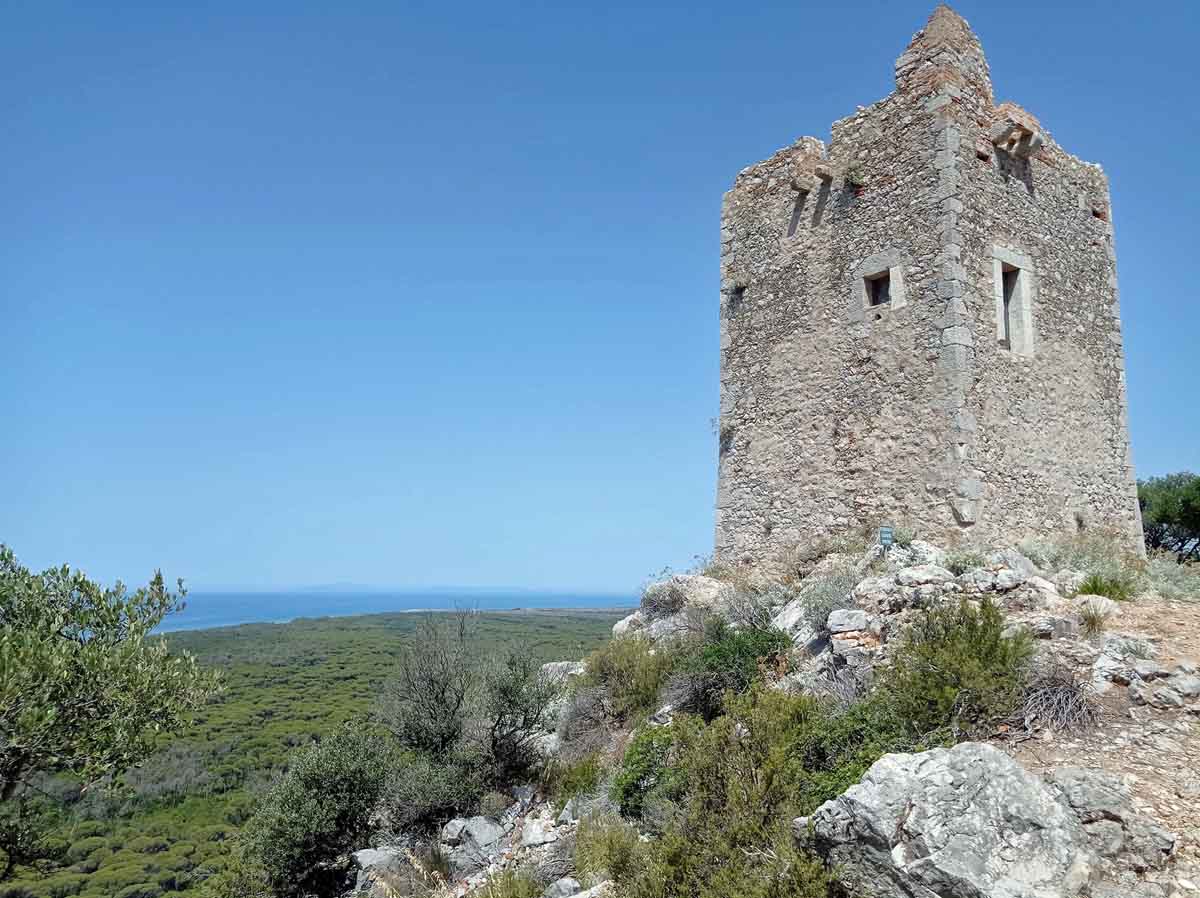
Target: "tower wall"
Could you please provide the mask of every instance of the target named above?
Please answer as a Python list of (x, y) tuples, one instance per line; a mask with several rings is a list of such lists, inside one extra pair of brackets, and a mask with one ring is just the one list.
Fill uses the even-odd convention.
[[(1141, 537), (1126, 423), (1122, 352), (1107, 187), (1100, 169), (1067, 155), (1020, 108), (994, 102), (984, 53), (964, 20), (941, 6), (896, 63), (897, 91), (834, 125), (828, 146), (809, 136), (739, 174), (722, 207), (720, 448), (716, 550), (725, 559), (757, 561), (831, 534), (889, 521), (947, 541), (984, 543), (1071, 532), (1081, 526), (1114, 528), (1133, 544)], [(871, 306), (872, 278), (887, 274), (888, 302)], [(1008, 315), (1001, 314), (1005, 270), (1014, 286)]]

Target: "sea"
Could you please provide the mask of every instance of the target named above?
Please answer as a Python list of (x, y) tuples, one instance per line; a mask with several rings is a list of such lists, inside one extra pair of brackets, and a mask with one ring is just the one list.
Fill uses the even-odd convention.
[(638, 596), (629, 594), (577, 593), (566, 592), (446, 590), (442, 591), (348, 591), (342, 592), (310, 591), (284, 592), (189, 592), (183, 610), (166, 618), (155, 632), (167, 632), (225, 627), (249, 623), (282, 623), (297, 619), (387, 613), (453, 610), (463, 608), (490, 611), (529, 609), (598, 609), (631, 608), (638, 604)]

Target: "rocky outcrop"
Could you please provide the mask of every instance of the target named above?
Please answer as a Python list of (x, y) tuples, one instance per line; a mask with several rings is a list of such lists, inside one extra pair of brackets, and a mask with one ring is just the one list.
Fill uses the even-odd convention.
[(998, 749), (983, 743), (964, 743), (949, 749), (884, 756), (871, 767), (861, 782), (795, 823), (798, 837), (810, 843), (839, 873), (852, 893), (875, 898), (1066, 898), (1081, 895), (1109, 869), (1143, 870), (1163, 865), (1175, 838), (1136, 814), (1120, 785), (1104, 775), (1075, 769), (1060, 771), (1051, 783), (1030, 773)]

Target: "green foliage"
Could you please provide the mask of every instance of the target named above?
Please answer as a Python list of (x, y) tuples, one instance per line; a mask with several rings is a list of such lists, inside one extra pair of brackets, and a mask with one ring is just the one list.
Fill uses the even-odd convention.
[(834, 610), (852, 607), (851, 594), (860, 578), (853, 566), (847, 565), (823, 574), (814, 575), (805, 580), (801, 590), (804, 619), (813, 631), (820, 633), (825, 631), (829, 614)]
[(969, 550), (959, 550), (947, 554), (944, 567), (956, 576), (960, 576), (970, 570), (985, 567), (986, 559), (977, 552)]
[(152, 629), (181, 605), (181, 596), (168, 591), (159, 572), (147, 586), (130, 595), (121, 584), (106, 589), (64, 566), (35, 575), (20, 565), (9, 548), (0, 546), (0, 730), (6, 735), (0, 751), (0, 798), (10, 799), (19, 785), (38, 772), (67, 770), (91, 782), (139, 762), (152, 751), (157, 734), (180, 729), (214, 691), (213, 677), (200, 672), (193, 657), (169, 654), (166, 645), (148, 638)]
[[(648, 769), (658, 768), (657, 783), (669, 780), (669, 788), (656, 787), (675, 807), (660, 838), (645, 846), (629, 841), (629, 834), (609, 824), (602, 837), (587, 837), (582, 826), (579, 853), (632, 859), (625, 862), (583, 863), (581, 869), (599, 865), (612, 870), (625, 892), (634, 898), (668, 898), (734, 896), (825, 896), (830, 881), (819, 862), (798, 850), (789, 830), (792, 817), (808, 812), (852, 781), (883, 751), (910, 746), (896, 723), (877, 710), (850, 718), (813, 699), (756, 687), (744, 696), (729, 696), (726, 713), (706, 726), (661, 727), (647, 747)], [(664, 746), (662, 732), (675, 736), (672, 746)], [(605, 852), (591, 848), (593, 841), (605, 846)]]
[(482, 733), (481, 748), (489, 768), (488, 773), (494, 783), (505, 783), (527, 774), (537, 759), (534, 742), (548, 724), (548, 708), (559, 687), (540, 678), (540, 663), (522, 650), (510, 650), (501, 657), (493, 659), (483, 672), (481, 710), (478, 719)]
[(1126, 601), (1134, 597), (1137, 592), (1137, 580), (1134, 574), (1122, 571), (1110, 573), (1094, 572), (1087, 575), (1079, 587), (1079, 594), (1104, 596), (1115, 601)]
[(614, 714), (621, 720), (629, 720), (655, 711), (658, 694), (675, 664), (675, 653), (668, 647), (655, 648), (648, 639), (637, 636), (629, 636), (609, 641), (586, 658), (586, 670), (580, 679), (579, 686), (602, 686), (606, 690)]
[(916, 534), (912, 529), (902, 526), (898, 526), (894, 528), (893, 535), (894, 544), (900, 548), (909, 549), (916, 538)]
[(1009, 715), (1019, 704), (1029, 674), (1028, 665), (1033, 653), (1032, 641), (1025, 633), (1004, 636), (1005, 622), (1002, 612), (987, 598), (976, 607), (965, 600), (956, 605), (948, 604), (924, 612), (907, 632), (891, 666), (883, 674), (881, 688), (899, 716), (918, 734), (934, 732), (948, 725), (954, 733), (985, 736), (993, 724)]
[(543, 772), (543, 787), (555, 802), (561, 804), (576, 796), (589, 794), (597, 788), (604, 774), (604, 767), (599, 752), (594, 752), (585, 755), (573, 762), (556, 759), (547, 764)]
[(1189, 559), (1200, 561), (1200, 476), (1192, 473), (1178, 473), (1140, 481), (1137, 487), (1146, 544), (1149, 549), (1167, 551), (1175, 554), (1179, 563)]
[(1175, 556), (1161, 552), (1154, 552), (1147, 560), (1144, 576), (1146, 587), (1166, 599), (1185, 601), (1200, 601), (1200, 563), (1193, 562), (1181, 564), (1177, 563)]
[(404, 647), (392, 676), (387, 680), (376, 707), (375, 717), (405, 748), (444, 764), (446, 756), (454, 755), (460, 768), (467, 757), (475, 757), (485, 769), (469, 778), (483, 782), (502, 782), (525, 774), (537, 758), (532, 743), (546, 723), (546, 711), (557, 687), (540, 679), (540, 661), (521, 648), (512, 648), (494, 655), (479, 652), (475, 634), (478, 627), (477, 615), (464, 611), (451, 615), (426, 615), (415, 638)]
[(656, 788), (665, 785), (663, 781), (670, 753), (675, 743), (673, 728), (669, 726), (644, 726), (637, 731), (626, 750), (612, 786), (611, 796), (623, 815), (636, 818), (642, 816), (647, 795)]
[[(190, 872), (191, 879), (177, 878), (175, 890), (186, 896), (200, 894), (261, 898), (266, 896), (262, 875), (235, 850), (239, 830), (246, 830), (259, 793), (287, 766), (289, 753), (367, 713), (373, 695), (422, 620), (418, 615), (396, 613), (172, 633), (166, 639), (173, 653), (186, 649), (205, 667), (222, 666), (226, 691), (199, 711), (179, 742), (165, 745), (142, 766), (124, 776), (126, 788), (114, 794), (95, 787), (85, 792), (39, 786), (61, 796), (61, 823), (56, 832), (71, 844), (98, 836), (89, 853), (79, 860), (60, 858), (46, 876), (21, 866), (14, 881), (33, 898), (50, 898), (47, 884), (60, 876), (85, 876), (80, 898), (111, 898), (122, 889), (151, 879), (169, 891), (144, 865), (156, 863), (164, 874)], [(609, 638), (611, 626), (623, 612), (565, 611), (480, 613), (471, 648), (479, 656), (517, 646), (539, 662), (580, 656)], [(127, 844), (140, 836), (161, 837), (172, 845), (168, 851), (149, 856), (128, 851)], [(226, 876), (231, 866), (240, 876)]]
[(484, 898), (538, 898), (544, 889), (536, 881), (511, 869), (505, 870), (489, 878), (482, 887), (479, 894)]
[(612, 879), (623, 885), (628, 884), (636, 876), (638, 869), (645, 864), (649, 849), (640, 841), (638, 830), (617, 816), (587, 816), (580, 822), (576, 836), (575, 863), (577, 872), (580, 876), (594, 879)]
[(269, 789), (246, 831), (244, 846), (248, 857), (264, 871), (267, 885), (279, 897), (340, 894), (349, 865), (349, 852), (364, 845), (371, 832), (371, 815), (383, 792), (389, 763), (387, 747), (376, 737), (356, 728), (347, 728), (294, 754), (289, 771)]
[(706, 719), (713, 719), (720, 711), (725, 691), (745, 692), (760, 675), (760, 665), (782, 655), (793, 646), (789, 635), (773, 627), (733, 629), (719, 616), (707, 621), (702, 639), (685, 647), (676, 664), (677, 673), (671, 680), (671, 698), (678, 707), (701, 714)]
[[(65, 566), (36, 574), (19, 565), (10, 549), (0, 545), (0, 734), (0, 801), (10, 803), (34, 778), (65, 771), (88, 783), (116, 774), (150, 756), (160, 735), (179, 731), (216, 690), (216, 678), (201, 671), (191, 656), (170, 654), (166, 645), (149, 637), (152, 630), (170, 613), (181, 608), (181, 596), (168, 591), (159, 572), (148, 585), (130, 595), (120, 583), (106, 589)], [(5, 825), (0, 825), (0, 853), (0, 881), (10, 876), (17, 865), (38, 859), (27, 824), (29, 817), (11, 807), (2, 812)]]
[(382, 805), (385, 815), (385, 825), (394, 833), (421, 829), (439, 822), (441, 818), (456, 812), (466, 810), (485, 792), (485, 785), (481, 777), (481, 765), (465, 758), (452, 758), (440, 760), (424, 756), (415, 755), (396, 762), (382, 795)]

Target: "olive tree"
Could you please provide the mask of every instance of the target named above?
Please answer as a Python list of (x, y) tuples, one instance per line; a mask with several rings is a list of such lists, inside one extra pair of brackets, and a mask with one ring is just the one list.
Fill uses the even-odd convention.
[[(148, 585), (131, 593), (119, 582), (107, 589), (65, 566), (34, 574), (20, 564), (8, 547), (0, 545), (0, 802), (16, 802), (32, 778), (56, 772), (70, 773), (88, 784), (116, 775), (146, 758), (165, 736), (179, 730), (218, 688), (215, 677), (201, 670), (191, 656), (171, 654), (164, 640), (151, 636), (153, 630), (167, 615), (182, 608), (183, 586), (171, 593), (158, 572)], [(23, 853), (19, 844), (0, 847), (10, 860)], [(25, 833), (20, 844), (29, 844)]]

